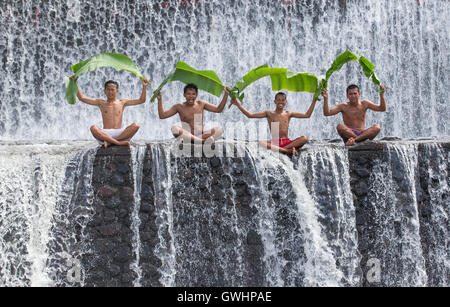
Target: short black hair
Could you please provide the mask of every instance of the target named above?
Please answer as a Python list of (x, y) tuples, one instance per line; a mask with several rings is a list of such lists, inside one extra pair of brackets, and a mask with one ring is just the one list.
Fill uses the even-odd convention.
[(184, 93), (188, 92), (187, 91), (187, 90), (192, 89), (194, 89), (198, 95), (198, 87), (194, 84), (187, 84), (184, 88)]
[(352, 84), (350, 85), (349, 85), (347, 89), (347, 93), (350, 91), (348, 90), (357, 89), (360, 94), (360, 89), (357, 85), (353, 84)]
[(283, 95), (285, 98), (286, 100), (287, 96), (286, 93), (282, 92), (278, 92), (275, 96), (275, 98), (276, 100), (279, 95)]
[(113, 84), (115, 85), (117, 89), (119, 89), (119, 85), (118, 82), (111, 80), (110, 80), (106, 82), (105, 85), (105, 89), (107, 88), (108, 84)]

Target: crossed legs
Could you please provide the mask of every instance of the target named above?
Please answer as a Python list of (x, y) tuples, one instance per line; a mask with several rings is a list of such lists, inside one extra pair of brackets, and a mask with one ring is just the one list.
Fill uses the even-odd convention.
[(303, 137), (298, 138), (288, 145), (284, 147), (281, 147), (274, 145), (269, 141), (258, 141), (261, 146), (271, 150), (275, 152), (279, 152), (289, 154), (294, 154), (302, 147), (308, 142), (308, 138), (305, 136), (301, 136)]
[(343, 124), (339, 124), (337, 127), (337, 130), (339, 134), (344, 140), (346, 146), (351, 146), (355, 144), (356, 143), (361, 142), (367, 139), (372, 140), (380, 133), (381, 129), (381, 127), (377, 124), (357, 135), (355, 133), (352, 129)]
[(116, 138), (114, 138), (110, 136), (104, 131), (98, 127), (94, 125), (90, 128), (92, 135), (97, 139), (104, 142), (104, 147), (106, 148), (112, 144), (118, 145), (121, 146), (129, 146), (132, 144), (128, 141), (124, 141), (130, 139), (136, 134), (139, 129), (139, 125), (136, 123), (134, 123), (129, 126)]
[(173, 135), (177, 138), (181, 136), (186, 141), (188, 141), (194, 143), (202, 143), (209, 142), (214, 143), (216, 139), (220, 138), (223, 134), (224, 130), (220, 127), (216, 127), (212, 129), (203, 132), (203, 134), (198, 136), (194, 135), (189, 131), (178, 126), (173, 126), (171, 130)]

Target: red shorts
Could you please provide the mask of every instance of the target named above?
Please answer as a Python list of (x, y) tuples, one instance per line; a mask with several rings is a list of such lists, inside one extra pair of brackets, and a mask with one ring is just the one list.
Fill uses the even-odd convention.
[(277, 139), (267, 142), (270, 144), (283, 148), (288, 145), (292, 143), (294, 141), (292, 141), (288, 138), (280, 138), (282, 139)]

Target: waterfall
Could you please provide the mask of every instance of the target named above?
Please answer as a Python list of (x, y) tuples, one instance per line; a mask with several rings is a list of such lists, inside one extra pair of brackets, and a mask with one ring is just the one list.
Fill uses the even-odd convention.
[[(63, 77), (71, 74), (70, 66), (99, 52), (121, 52), (131, 57), (150, 80), (154, 89), (173, 68), (177, 60), (184, 60), (197, 69), (210, 69), (216, 71), (225, 84), (232, 86), (248, 71), (265, 63), (275, 67), (285, 67), (295, 71), (323, 75), (336, 56), (347, 49), (364, 56), (375, 64), (378, 77), (386, 87), (387, 113), (368, 112), (367, 125), (380, 124), (383, 129), (380, 136), (393, 135), (405, 138), (425, 136), (445, 136), (450, 134), (448, 105), (445, 98), (449, 83), (449, 58), (445, 52), (449, 42), (449, 0), (407, 1), (371, 0), (363, 2), (356, 0), (238, 1), (139, 1), (95, 0), (35, 1), (1, 1), (0, 6), (0, 63), (2, 70), (0, 77), (0, 140), (92, 139), (88, 128), (93, 124), (101, 126), (100, 112), (82, 103), (72, 106), (65, 101)], [(159, 120), (155, 104), (148, 104), (127, 108), (124, 114), (124, 125), (137, 121), (141, 127), (136, 139), (154, 140), (170, 138), (170, 128), (179, 118)], [(120, 84), (120, 97), (138, 97), (141, 92), (141, 82), (129, 73), (103, 69), (82, 76), (79, 81), (80, 88), (88, 97), (102, 97), (104, 81), (115, 78)], [(330, 106), (346, 101), (345, 90), (349, 83), (360, 84), (362, 97), (378, 103), (379, 99), (375, 86), (364, 77), (358, 63), (349, 63), (341, 71), (334, 74), (329, 83)], [(321, 139), (337, 137), (335, 128), (341, 117), (323, 118), (319, 104), (311, 119), (291, 121), (291, 131), (301, 131), (310, 138)], [(246, 106), (251, 111), (260, 111), (273, 108), (273, 96), (268, 79), (264, 79), (246, 89)], [(205, 121), (216, 122), (226, 128), (227, 124), (245, 120), (236, 108), (232, 108), (219, 115), (206, 112)], [(305, 113), (312, 98), (312, 94), (288, 93), (288, 108)], [(183, 100), (181, 83), (168, 84), (163, 93), (165, 109)], [(201, 92), (199, 98), (218, 104), (219, 98)], [(65, 129), (69, 118), (72, 129)]]
[(176, 142), (137, 144), (130, 147), (96, 148), (93, 142), (51, 143), (41, 145), (3, 142), (0, 148), (0, 284), (4, 286), (91, 286), (95, 285), (174, 286), (448, 286), (448, 258), (448, 142), (422, 140), (367, 143), (348, 149), (340, 145), (313, 142), (292, 157), (265, 150), (255, 142), (237, 141), (217, 141), (216, 147), (224, 149), (225, 156), (180, 156)]
[(419, 203), (419, 219), (421, 223), (420, 232), (422, 244), (424, 247), (424, 254), (429, 285), (443, 287), (448, 286), (450, 265), (449, 260), (448, 219), (449, 213), (449, 184), (448, 180), (449, 176), (449, 155), (445, 153), (442, 144), (427, 143), (422, 146), (421, 154), (417, 157), (420, 167), (420, 181), (416, 183), (416, 187), (420, 192), (418, 197)]
[[(287, 236), (280, 242), (269, 242), (266, 254), (275, 248), (275, 256), (271, 261), (277, 270), (283, 273), (282, 283), (278, 283), (281, 276), (277, 276), (278, 284), (269, 279), (269, 285), (276, 286), (336, 286), (341, 285), (342, 273), (336, 266), (336, 261), (326, 238), (324, 237), (320, 221), (321, 215), (317, 204), (307, 189), (304, 178), (301, 172), (295, 170), (291, 161), (287, 157), (268, 152), (260, 158), (254, 154), (252, 158), (258, 161), (254, 169), (262, 175), (257, 177), (260, 187), (259, 191), (255, 191), (255, 195), (265, 195), (254, 204), (259, 207), (263, 216), (261, 220), (261, 231), (265, 232), (267, 237), (280, 239), (280, 236)], [(295, 247), (303, 245), (302, 252), (305, 258), (289, 263), (291, 259), (283, 259), (287, 250), (290, 258), (297, 258)], [(283, 221), (276, 216), (285, 210), (293, 210), (294, 221)], [(270, 227), (266, 227), (265, 223), (269, 223), (274, 220), (278, 223), (270, 226), (276, 231), (270, 231)], [(272, 179), (272, 196), (266, 190), (268, 185), (270, 191), (270, 181)], [(300, 283), (294, 279), (304, 275), (304, 280)], [(274, 204), (272, 198), (278, 198), (279, 204)], [(292, 209), (288, 206), (292, 201), (296, 205)], [(273, 183), (278, 182), (286, 182), (280, 186)], [(270, 259), (270, 253), (264, 257)], [(273, 274), (269, 264), (269, 273)]]
[(357, 248), (358, 244), (358, 238), (356, 224), (355, 208), (353, 202), (353, 197), (351, 193), (349, 164), (347, 152), (343, 147), (337, 146), (329, 146), (317, 145), (303, 152), (299, 156), (296, 166), (300, 169), (306, 185), (310, 194), (317, 206), (320, 213), (320, 217), (321, 225), (326, 236), (326, 240), (333, 253), (337, 268), (343, 273), (342, 284), (348, 286), (360, 286), (362, 273), (360, 266), (361, 256)]
[(364, 202), (366, 206), (361, 210), (366, 210), (370, 226), (361, 230), (362, 235), (370, 246), (367, 258), (376, 259), (381, 263), (381, 283), (385, 286), (427, 286), (427, 277), (424, 257), (421, 244), (418, 204), (417, 178), (419, 169), (418, 160), (418, 147), (414, 144), (387, 144), (385, 159), (375, 162), (369, 180), (367, 197)]
[[(74, 191), (79, 191), (76, 187), (81, 168), (89, 165), (84, 157), (94, 157), (93, 153), (86, 149), (86, 142), (75, 144), (47, 145), (23, 145), (5, 144), (0, 147), (0, 175), (2, 182), (0, 189), (0, 285), (5, 286), (48, 286), (55, 285), (58, 280), (54, 275), (54, 269), (67, 269), (66, 260), (70, 260), (61, 245), (57, 252), (51, 248), (53, 240), (60, 240), (64, 238), (55, 238), (54, 227), (57, 223), (69, 223), (67, 211), (60, 211), (62, 205), (66, 209), (70, 209), (71, 199), (75, 198)], [(49, 266), (48, 260), (57, 258), (61, 262), (59, 268)], [(75, 172), (71, 174), (66, 173), (72, 168), (76, 168)], [(64, 235), (76, 236), (73, 232)], [(67, 176), (71, 176), (71, 180), (67, 181)], [(69, 242), (60, 241), (65, 245)]]
[[(97, 284), (147, 286), (447, 286), (450, 266), (448, 253), (449, 171), (448, 141), (450, 113), (446, 102), (449, 72), (449, 1), (329, 0), (263, 1), (258, 0), (208, 1), (29, 0), (0, 2), (0, 286), (88, 286)], [(169, 128), (180, 120), (176, 117), (160, 121), (155, 103), (125, 108), (123, 124), (138, 122), (141, 127), (134, 140), (146, 140), (128, 148), (96, 149), (88, 127), (103, 124), (99, 110), (80, 102), (73, 106), (66, 103), (63, 77), (72, 74), (70, 66), (101, 52), (126, 53), (152, 83), (149, 96), (180, 59), (200, 70), (215, 70), (225, 85), (233, 86), (246, 72), (263, 64), (322, 76), (338, 54), (348, 49), (373, 61), (379, 79), (386, 87), (387, 112), (367, 112), (367, 125), (381, 124), (381, 137), (395, 135), (406, 141), (367, 142), (349, 149), (330, 143), (311, 142), (293, 158), (259, 149), (253, 141), (265, 138), (266, 120), (249, 122), (234, 106), (221, 114), (205, 113), (205, 125), (223, 126), (225, 140), (216, 143), (227, 148), (225, 157), (186, 157), (175, 155), (177, 143), (155, 141), (172, 138)], [(119, 81), (119, 98), (137, 98), (141, 92), (141, 81), (129, 73), (105, 68), (81, 76), (78, 83), (86, 97), (103, 97), (104, 82), (111, 79)], [(331, 76), (328, 87), (331, 107), (346, 101), (345, 88), (352, 83), (359, 84), (363, 98), (379, 103), (377, 89), (363, 74), (359, 65), (353, 61)], [(290, 121), (291, 138), (305, 135), (310, 139), (334, 139), (341, 117), (323, 117), (320, 102), (310, 119)], [(252, 112), (273, 109), (273, 94), (268, 77), (246, 88), (245, 107)], [(163, 89), (164, 109), (182, 101), (182, 84), (174, 81)], [(305, 113), (313, 96), (308, 93), (288, 93), (288, 109)], [(221, 99), (201, 91), (199, 98), (217, 105)], [(437, 138), (415, 141), (407, 139), (433, 136)]]
[(140, 222), (139, 213), (141, 205), (141, 193), (143, 170), (146, 146), (144, 145), (137, 145), (132, 147), (132, 155), (131, 153), (132, 161), (133, 176), (134, 192), (134, 207), (132, 215), (132, 226), (134, 235), (133, 242), (134, 248), (134, 252), (136, 256), (136, 262), (132, 264), (132, 266), (135, 272), (137, 277), (135, 281), (134, 286), (141, 286), (142, 272), (139, 264), (140, 260), (141, 247), (140, 232), (139, 230), (140, 226)]
[[(321, 209), (309, 192), (304, 177), (306, 172), (296, 170), (293, 163), (286, 157), (265, 151), (261, 153), (255, 144), (236, 143), (237, 151), (243, 152), (243, 157), (233, 156), (229, 153), (227, 157), (210, 159), (202, 157), (175, 157), (173, 144), (150, 144), (147, 150), (142, 183), (137, 182), (143, 199), (153, 198), (153, 215), (142, 217), (145, 221), (141, 228), (141, 236), (145, 242), (140, 251), (153, 249), (153, 254), (159, 259), (158, 282), (164, 286), (254, 286), (258, 285), (273, 286), (317, 286), (358, 285), (359, 257), (356, 248), (356, 233), (353, 209), (348, 190), (341, 189), (335, 192), (336, 198), (343, 198), (338, 204), (341, 216), (335, 217), (335, 223), (344, 225), (338, 230), (344, 232), (335, 237), (332, 246), (326, 235)], [(348, 162), (342, 152), (335, 159), (342, 169), (348, 168)], [(157, 242), (147, 241), (148, 232), (156, 234)], [(140, 266), (148, 266), (148, 257), (144, 256)], [(154, 226), (148, 223), (153, 218)], [(338, 161), (341, 156), (344, 160)]]
[(162, 266), (158, 269), (161, 275), (160, 283), (164, 286), (175, 286), (176, 265), (175, 244), (175, 240), (173, 220), (172, 183), (172, 175), (171, 164), (170, 147), (162, 145), (156, 145), (151, 147), (152, 169), (154, 188), (154, 204), (157, 216), (156, 220), (157, 232), (159, 243), (156, 247), (155, 254), (161, 261)]

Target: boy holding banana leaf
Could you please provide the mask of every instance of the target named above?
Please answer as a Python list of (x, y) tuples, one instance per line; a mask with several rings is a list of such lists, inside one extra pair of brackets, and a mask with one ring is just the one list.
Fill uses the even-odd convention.
[[(129, 140), (135, 135), (139, 128), (135, 122), (126, 128), (122, 128), (123, 112), (124, 108), (128, 106), (138, 105), (144, 103), (146, 99), (146, 90), (149, 82), (141, 73), (134, 62), (130, 58), (124, 54), (118, 53), (100, 53), (76, 64), (71, 66), (74, 73), (71, 77), (65, 77), (66, 89), (66, 98), (69, 104), (76, 104), (76, 96), (81, 101), (87, 104), (99, 107), (102, 113), (103, 125), (103, 129), (93, 125), (90, 130), (93, 135), (105, 148), (112, 144), (123, 146), (131, 146)], [(140, 98), (136, 99), (116, 99), (119, 89), (119, 84), (111, 80), (106, 82), (104, 92), (106, 96), (107, 100), (99, 98), (95, 99), (84, 96), (78, 88), (77, 81), (82, 74), (95, 70), (104, 67), (111, 67), (119, 71), (124, 70), (128, 71), (142, 79), (143, 90)]]
[(344, 124), (340, 123), (337, 127), (337, 131), (343, 139), (346, 146), (350, 146), (368, 139), (373, 140), (378, 135), (382, 128), (377, 123), (368, 129), (365, 129), (366, 111), (369, 109), (378, 112), (386, 112), (386, 104), (384, 96), (385, 87), (380, 84), (380, 105), (376, 105), (370, 101), (366, 100), (360, 100), (360, 94), (359, 87), (355, 85), (350, 85), (347, 89), (347, 94), (348, 102), (339, 104), (330, 110), (328, 106), (328, 95), (325, 89), (323, 91), (324, 102), (323, 109), (324, 116), (333, 116), (342, 113)]
[(308, 138), (305, 136), (300, 137), (292, 141), (288, 137), (289, 125), (291, 118), (310, 118), (314, 110), (317, 99), (313, 99), (311, 105), (306, 113), (303, 113), (291, 111), (285, 111), (285, 107), (287, 103), (286, 96), (282, 91), (275, 95), (275, 101), (276, 109), (272, 111), (267, 110), (262, 112), (252, 113), (248, 111), (240, 104), (236, 98), (232, 98), (231, 103), (237, 106), (241, 112), (249, 118), (267, 118), (269, 126), (272, 136), (272, 140), (265, 141), (259, 141), (260, 145), (277, 152), (289, 154), (294, 154), (308, 142)]
[(139, 129), (138, 123), (133, 123), (126, 128), (122, 128), (123, 112), (125, 107), (137, 105), (145, 103), (146, 99), (146, 90), (149, 83), (148, 79), (143, 79), (142, 82), (143, 89), (142, 90), (141, 97), (137, 99), (117, 99), (117, 95), (119, 91), (119, 84), (116, 82), (111, 80), (106, 82), (104, 92), (107, 98), (108, 99), (94, 98), (89, 98), (83, 95), (78, 88), (77, 96), (79, 100), (87, 104), (99, 107), (102, 113), (103, 125), (103, 129), (93, 125), (90, 129), (93, 136), (106, 148), (110, 145), (113, 144), (121, 146), (131, 146), (129, 140), (136, 134)]
[[(347, 50), (338, 56), (327, 71), (325, 78), (320, 80), (320, 85), (324, 99), (323, 112), (325, 116), (333, 116), (342, 113), (344, 124), (338, 124), (337, 129), (338, 133), (343, 139), (346, 146), (350, 146), (368, 139), (372, 140), (381, 132), (381, 127), (377, 124), (366, 130), (365, 129), (366, 111), (369, 109), (378, 112), (386, 112), (386, 104), (384, 96), (385, 88), (378, 79), (374, 71), (375, 67), (369, 60), (350, 51), (351, 50)], [(364, 74), (367, 78), (371, 79), (374, 84), (379, 86), (380, 100), (380, 105), (376, 105), (368, 100), (360, 100), (360, 94), (359, 87), (355, 85), (350, 85), (347, 89), (347, 97), (349, 101), (338, 105), (330, 110), (328, 106), (328, 95), (326, 91), (327, 83), (333, 73), (341, 69), (344, 64), (355, 61), (358, 61), (362, 69)]]
[(182, 123), (182, 127), (176, 125), (172, 127), (172, 133), (176, 138), (180, 137), (191, 142), (205, 143), (207, 141), (212, 143), (223, 134), (223, 128), (218, 127), (205, 131), (204, 129), (203, 114), (205, 110), (215, 113), (222, 113), (228, 99), (228, 93), (231, 89), (228, 87), (223, 87), (225, 91), (223, 98), (218, 107), (202, 100), (197, 100), (198, 94), (198, 87), (193, 84), (187, 84), (184, 89), (184, 96), (186, 100), (184, 102), (173, 105), (169, 110), (165, 111), (162, 102), (162, 96), (161, 92), (157, 92), (158, 106), (158, 111), (160, 119), (170, 118), (178, 113)]

